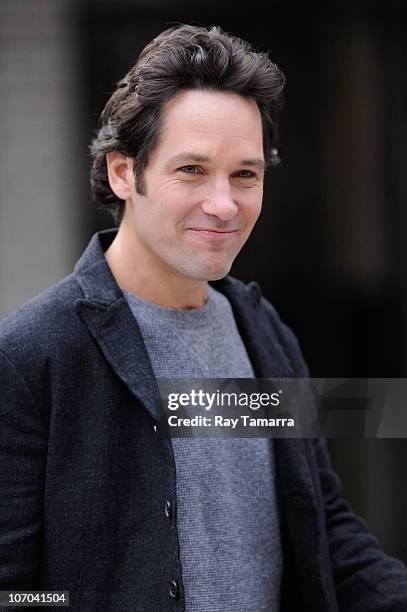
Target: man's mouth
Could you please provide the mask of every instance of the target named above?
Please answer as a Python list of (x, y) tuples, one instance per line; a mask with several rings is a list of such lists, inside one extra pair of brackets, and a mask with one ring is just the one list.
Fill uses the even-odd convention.
[(190, 227), (192, 228), (187, 228), (191, 231), (199, 233), (205, 235), (219, 237), (225, 236), (236, 233), (238, 230), (236, 229), (226, 230), (211, 228), (200, 228)]

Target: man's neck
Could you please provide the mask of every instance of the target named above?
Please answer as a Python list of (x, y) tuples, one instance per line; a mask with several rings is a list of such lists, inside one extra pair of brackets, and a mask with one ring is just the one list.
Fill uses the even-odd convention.
[(199, 308), (203, 306), (207, 300), (208, 294), (208, 285), (207, 281), (188, 279), (180, 275), (175, 274), (170, 270), (166, 270), (155, 261), (144, 261), (142, 255), (136, 245), (132, 244), (120, 228), (114, 240), (105, 253), (105, 257), (111, 271), (119, 287), (143, 299), (165, 307), (188, 309)]

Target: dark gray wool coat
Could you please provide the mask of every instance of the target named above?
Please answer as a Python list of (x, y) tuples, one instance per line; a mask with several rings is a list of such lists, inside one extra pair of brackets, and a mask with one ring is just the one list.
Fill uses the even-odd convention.
[[(75, 272), (21, 307), (0, 324), (0, 589), (70, 590), (70, 610), (159, 612), (185, 609), (176, 518), (175, 464), (170, 441), (159, 434), (154, 375), (137, 324), (102, 254), (114, 237), (114, 230), (96, 234), (75, 267)], [(275, 439), (277, 485), (282, 522), (284, 569), (281, 612), (404, 612), (407, 608), (407, 572), (403, 563), (386, 556), (341, 496), (339, 482), (331, 468), (325, 442), (321, 439)], [(260, 295), (259, 287), (227, 277), (213, 285), (228, 297), (257, 378), (284, 378), (308, 375), (294, 335), (279, 319), (273, 307)], [(171, 501), (172, 513), (165, 512), (166, 502)]]

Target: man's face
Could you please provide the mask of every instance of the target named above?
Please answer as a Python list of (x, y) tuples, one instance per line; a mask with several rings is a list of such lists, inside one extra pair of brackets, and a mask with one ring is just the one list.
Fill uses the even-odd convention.
[(235, 258), (250, 234), (261, 210), (263, 187), (264, 161), (260, 112), (254, 101), (232, 93), (189, 90), (180, 93), (165, 105), (162, 114), (162, 129), (158, 143), (151, 153), (144, 175), (146, 196), (137, 195), (134, 185), (131, 189), (130, 211), (126, 211), (126, 222), (130, 222), (132, 238), (137, 241), (137, 249), (144, 261), (139, 262), (159, 277), (163, 274), (204, 281), (222, 278), (228, 273)]

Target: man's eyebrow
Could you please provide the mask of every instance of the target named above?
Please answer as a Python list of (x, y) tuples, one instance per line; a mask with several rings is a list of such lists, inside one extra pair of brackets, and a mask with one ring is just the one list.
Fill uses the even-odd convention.
[[(169, 159), (169, 164), (180, 164), (193, 161), (194, 162), (212, 162), (211, 158), (205, 155), (195, 152), (190, 152), (186, 151), (178, 154)], [(256, 167), (263, 171), (265, 170), (266, 166), (266, 162), (261, 158), (247, 158), (249, 159), (244, 159), (239, 162), (240, 164), (245, 166)]]
[(186, 151), (178, 154), (169, 159), (169, 164), (181, 164), (187, 162), (193, 161), (198, 162), (210, 162), (211, 160), (209, 157), (195, 152), (190, 152)]
[(241, 164), (247, 166), (256, 167), (264, 171), (266, 167), (266, 162), (261, 158), (252, 158), (248, 159), (241, 160)]

